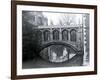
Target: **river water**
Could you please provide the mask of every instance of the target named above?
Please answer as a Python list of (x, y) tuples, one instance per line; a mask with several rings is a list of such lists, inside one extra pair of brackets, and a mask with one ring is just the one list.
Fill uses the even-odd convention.
[(66, 46), (60, 45), (53, 45), (51, 46), (50, 46), (46, 48), (40, 52), (40, 56), (44, 59), (49, 61), (52, 62), (58, 63), (62, 62), (67, 61), (72, 58), (76, 55), (75, 51), (71, 48)]

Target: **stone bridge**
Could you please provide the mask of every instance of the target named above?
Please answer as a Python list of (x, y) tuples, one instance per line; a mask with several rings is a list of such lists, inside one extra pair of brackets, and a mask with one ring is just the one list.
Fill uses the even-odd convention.
[(82, 33), (82, 29), (81, 25), (77, 25), (75, 28), (75, 24), (74, 26), (64, 27), (66, 26), (39, 26), (38, 29), (39, 39), (41, 39), (41, 45), (40, 45), (38, 50), (40, 51), (47, 47), (51, 46), (52, 45), (62, 45), (67, 46), (71, 48), (75, 51), (80, 51), (82, 48), (82, 42), (83, 38)]

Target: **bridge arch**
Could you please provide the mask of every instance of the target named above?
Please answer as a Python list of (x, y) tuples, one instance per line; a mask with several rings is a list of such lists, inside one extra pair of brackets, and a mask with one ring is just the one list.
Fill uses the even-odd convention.
[(79, 50), (78, 48), (74, 46), (69, 43), (60, 41), (55, 41), (51, 42), (47, 42), (41, 45), (39, 49), (38, 47), (39, 50), (37, 51), (40, 52), (44, 49), (52, 45), (63, 45), (69, 47), (75, 51), (76, 52), (80, 51)]

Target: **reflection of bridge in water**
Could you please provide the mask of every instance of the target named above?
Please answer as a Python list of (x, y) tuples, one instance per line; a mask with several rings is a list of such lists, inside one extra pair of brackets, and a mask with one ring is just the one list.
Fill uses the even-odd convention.
[[(82, 43), (83, 45), (82, 41), (82, 37), (83, 33), (82, 35), (82, 29), (81, 25), (77, 25), (76, 27), (71, 26), (69, 27), (61, 26), (63, 27), (55, 26), (39, 26), (38, 29), (39, 39), (42, 39), (40, 40), (41, 42), (41, 46), (40, 44), (39, 50), (40, 52), (46, 48), (47, 48), (53, 45), (62, 45), (68, 47), (73, 50), (75, 50), (73, 51), (77, 54), (81, 53), (79, 52), (82, 51)], [(61, 55), (63, 53), (62, 51)], [(68, 55), (70, 54), (69, 52)], [(52, 53), (54, 53), (53, 51)]]

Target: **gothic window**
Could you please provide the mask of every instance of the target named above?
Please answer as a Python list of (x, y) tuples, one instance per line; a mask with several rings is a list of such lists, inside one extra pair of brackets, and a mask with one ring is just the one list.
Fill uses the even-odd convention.
[(59, 40), (59, 31), (58, 30), (54, 30), (53, 33), (53, 40)]
[(67, 30), (63, 30), (62, 33), (62, 40), (68, 40), (68, 31)]
[(46, 41), (50, 40), (50, 32), (47, 30), (45, 30), (44, 33), (44, 41)]
[(70, 40), (75, 42), (76, 40), (76, 36), (77, 38), (76, 34), (76, 30), (72, 29), (70, 32)]

